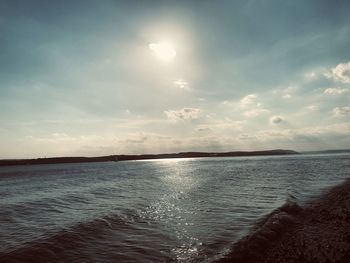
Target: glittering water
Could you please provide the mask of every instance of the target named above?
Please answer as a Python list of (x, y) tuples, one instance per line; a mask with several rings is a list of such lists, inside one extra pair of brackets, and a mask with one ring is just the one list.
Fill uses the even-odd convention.
[(350, 164), (350, 154), (338, 155), (305, 155), (262, 157), (185, 159), (78, 164), (0, 167), (0, 262), (32, 261), (39, 262), (211, 262), (227, 252), (233, 243), (246, 234), (258, 219), (280, 206), (288, 199), (293, 199), (303, 202), (318, 194), (323, 190), (340, 182), (349, 176)]

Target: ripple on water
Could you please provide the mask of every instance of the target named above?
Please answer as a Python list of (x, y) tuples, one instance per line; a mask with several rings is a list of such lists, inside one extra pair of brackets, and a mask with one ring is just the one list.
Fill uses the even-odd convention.
[(309, 157), (300, 155), (283, 157), (231, 158), (199, 159), (168, 161), (103, 163), (33, 166), (6, 168), (0, 168), (0, 174), (4, 171), (5, 177), (0, 176), (0, 257), (5, 258), (14, 257), (25, 260), (34, 259), (53, 262), (58, 258), (66, 262), (80, 261), (119, 262), (210, 262), (248, 232), (260, 218), (283, 204), (286, 200), (297, 201), (305, 200), (347, 177), (349, 173), (349, 155), (337, 156), (317, 156)]

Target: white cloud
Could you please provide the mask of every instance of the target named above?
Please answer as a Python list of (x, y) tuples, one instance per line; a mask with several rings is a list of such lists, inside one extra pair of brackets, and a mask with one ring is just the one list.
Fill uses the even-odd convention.
[(240, 100), (240, 104), (243, 108), (244, 107), (259, 106), (258, 105), (257, 99), (258, 99), (257, 95), (254, 94), (250, 94), (244, 97)]
[(337, 82), (345, 83), (350, 84), (350, 62), (346, 62), (348, 63), (343, 63), (339, 64), (334, 68), (333, 68), (328, 72), (324, 74), (326, 77), (331, 79)]
[(256, 108), (254, 109), (245, 111), (243, 114), (244, 114), (244, 116), (251, 118), (253, 118), (261, 115), (270, 113), (270, 111), (266, 109), (262, 108)]
[(319, 68), (314, 68), (313, 70), (308, 72), (304, 74), (304, 78), (308, 81), (312, 82), (313, 81), (322, 79), (325, 77), (330, 79), (332, 74), (330, 69), (326, 67), (317, 67)]
[(328, 88), (324, 90), (324, 93), (327, 94), (340, 94), (349, 93), (350, 91), (350, 89), (348, 88)]
[(288, 99), (292, 98), (294, 93), (298, 90), (298, 87), (296, 86), (291, 85), (284, 89), (278, 89), (273, 91), (273, 94), (279, 95), (284, 99)]
[(282, 91), (285, 93), (293, 93), (298, 90), (298, 87), (296, 86), (288, 86), (287, 88)]
[(345, 115), (349, 115), (350, 113), (350, 106), (345, 106), (343, 107), (335, 107), (332, 112), (333, 112), (334, 115), (338, 117), (345, 116)]
[(314, 71), (312, 71), (310, 72), (305, 74), (305, 78), (308, 80), (314, 80), (318, 78), (318, 73)]
[(241, 134), (238, 136), (238, 140), (244, 140), (242, 141), (247, 140), (256, 140), (259, 138), (255, 135), (245, 134)]
[[(263, 107), (261, 102), (259, 102), (258, 97), (256, 94), (249, 94), (241, 99), (240, 102), (239, 106), (244, 110), (243, 115), (247, 117), (252, 118), (265, 114), (269, 113), (270, 111), (267, 109)], [(229, 102), (224, 102), (224, 104), (227, 104)]]
[(279, 124), (283, 122), (285, 120), (280, 116), (272, 116), (270, 119), (270, 123), (273, 124)]
[[(272, 143), (281, 142), (286, 145), (289, 141), (291, 148), (295, 147), (294, 143), (300, 141), (304, 140), (312, 142), (313, 141), (320, 141), (324, 140), (327, 141), (331, 138), (339, 137), (347, 138), (348, 132), (350, 128), (350, 123), (341, 123), (337, 124), (322, 126), (317, 126), (301, 128), (277, 130), (276, 129), (256, 131), (257, 132), (244, 134), (238, 139), (255, 140), (256, 145), (259, 145), (260, 142), (267, 142)], [(315, 146), (324, 146), (318, 144)]]
[(164, 111), (164, 112), (168, 119), (176, 121), (179, 120), (189, 120), (198, 119), (200, 116), (202, 112), (202, 110), (197, 108), (182, 108), (184, 109), (176, 110), (172, 110)]
[(312, 111), (316, 111), (320, 108), (316, 105), (311, 105), (304, 107), (308, 110)]
[(177, 79), (179, 80), (175, 80), (173, 83), (175, 87), (185, 90), (188, 90), (189, 89), (189, 85), (188, 82), (182, 79)]
[(282, 95), (282, 98), (287, 99), (293, 98), (292, 97), (292, 95), (290, 94), (286, 94)]

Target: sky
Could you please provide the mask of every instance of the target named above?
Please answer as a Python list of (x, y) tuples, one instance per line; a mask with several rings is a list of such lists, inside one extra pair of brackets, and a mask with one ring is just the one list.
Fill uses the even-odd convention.
[(245, 150), (290, 149), (300, 151), (350, 148), (350, 2), (346, 0), (314, 0), (277, 1), (271, 0), (217, 1), (34, 1), (0, 0), (0, 159), (13, 158), (31, 158), (55, 156), (91, 156), (117, 154), (163, 153), (189, 151), (211, 151), (215, 152)]

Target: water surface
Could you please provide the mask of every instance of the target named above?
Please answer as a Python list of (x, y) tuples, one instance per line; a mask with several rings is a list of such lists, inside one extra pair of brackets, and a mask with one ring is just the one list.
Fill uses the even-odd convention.
[(45, 165), (0, 167), (0, 259), (13, 260), (29, 260), (57, 262), (212, 262), (228, 251), (232, 245), (249, 231), (260, 218), (283, 204), (289, 199), (302, 203), (320, 194), (323, 190), (339, 183), (349, 176), (350, 164), (350, 154), (335, 154), (333, 155), (304, 155), (222, 158), (169, 159), (165, 160)]

